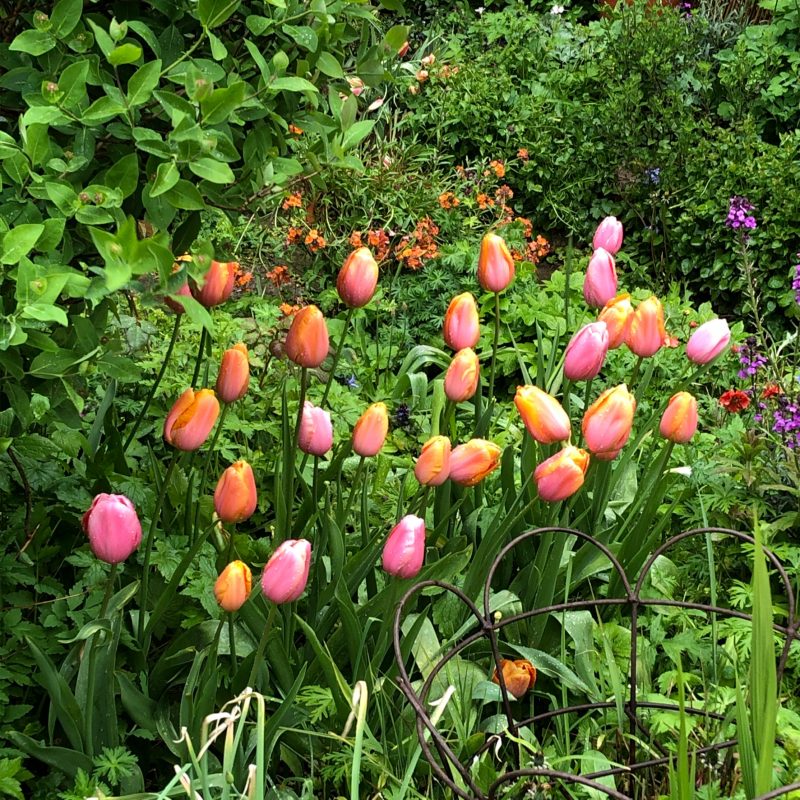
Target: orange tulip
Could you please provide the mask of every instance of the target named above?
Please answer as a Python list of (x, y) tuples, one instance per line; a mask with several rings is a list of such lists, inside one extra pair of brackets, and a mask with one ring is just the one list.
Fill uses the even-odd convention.
[(632, 352), (641, 357), (649, 357), (654, 355), (662, 346), (667, 336), (665, 328), (663, 306), (656, 296), (652, 296), (639, 304), (631, 317), (626, 339), (626, 344)]
[(495, 470), (499, 464), (501, 453), (501, 448), (492, 442), (481, 439), (471, 439), (466, 443), (458, 446), (452, 450), (450, 461), (450, 478), (455, 482), (463, 486), (474, 486)]
[(589, 454), (584, 450), (568, 445), (560, 451), (538, 465), (534, 473), (534, 479), (537, 485), (538, 494), (541, 499), (548, 502), (556, 502), (568, 498), (580, 489), (584, 482), (585, 474), (589, 464)]
[(544, 444), (550, 444), (569, 439), (571, 432), (571, 427), (569, 418), (559, 402), (553, 397), (537, 387), (528, 385), (518, 387), (514, 401), (518, 411), (530, 435), (538, 442)]
[[(165, 296), (164, 301), (173, 312), (179, 315), (185, 312), (184, 306), (170, 296)], [(173, 265), (173, 273), (178, 272), (182, 267), (181, 262), (192, 261), (192, 256), (187, 253), (177, 257)], [(179, 287), (172, 295), (185, 297), (186, 296), (191, 296), (188, 280)]]
[(438, 486), (444, 483), (449, 476), (450, 470), (451, 444), (448, 437), (439, 435), (431, 438), (424, 444), (415, 466), (415, 476), (420, 484), (428, 486)]
[(195, 287), (193, 292), (195, 299), (207, 308), (222, 304), (229, 298), (233, 290), (235, 272), (239, 265), (235, 262), (220, 262), (212, 260), (211, 265), (203, 280), (202, 287)]
[(610, 300), (604, 307), (598, 317), (598, 321), (605, 322), (607, 328), (609, 340), (608, 349), (615, 349), (622, 345), (626, 339), (633, 310), (629, 293), (623, 293)]
[[(509, 694), (518, 700), (534, 687), (537, 676), (537, 671), (530, 661), (523, 659), (512, 660), (501, 659), (500, 664), (503, 682)], [(500, 685), (500, 678), (496, 667), (492, 677), (492, 683)]]
[(352, 440), (353, 451), (363, 457), (371, 457), (377, 455), (383, 446), (388, 432), (388, 412), (385, 403), (379, 402), (369, 406), (359, 419), (353, 429)]
[(320, 366), (327, 356), (329, 348), (329, 340), (326, 322), (320, 310), (314, 304), (303, 308), (295, 314), (285, 342), (285, 352), (292, 361), (303, 367), (312, 368)]
[(696, 398), (687, 392), (683, 391), (672, 396), (660, 422), (660, 434), (674, 443), (686, 443), (690, 441), (697, 429), (698, 423), (698, 404)]
[(214, 507), (219, 518), (226, 523), (233, 524), (241, 522), (249, 518), (255, 511), (257, 504), (257, 492), (252, 467), (245, 461), (241, 460), (236, 462), (225, 470), (219, 480), (214, 493)]
[(477, 275), (479, 283), (485, 291), (500, 292), (507, 288), (513, 280), (515, 275), (515, 268), (513, 259), (503, 238), (493, 233), (488, 233), (483, 238), (480, 248)]
[(453, 298), (450, 303), (444, 318), (443, 335), (446, 344), (454, 350), (459, 351), (466, 348), (474, 348), (480, 337), (480, 331), (478, 310), (475, 298), (471, 293), (465, 292)]
[(582, 430), (588, 448), (599, 460), (611, 460), (615, 458), (630, 436), (636, 404), (635, 398), (628, 390), (625, 384), (605, 390), (586, 411), (583, 418)]
[(452, 360), (447, 370), (444, 381), (444, 388), (446, 396), (455, 403), (463, 402), (473, 397), (477, 389), (480, 375), (480, 363), (477, 355), (472, 349), (466, 348), (459, 351)]
[(217, 394), (224, 403), (231, 403), (242, 398), (247, 392), (250, 377), (249, 368), (248, 351), (245, 343), (239, 343), (224, 352), (215, 388)]
[(223, 610), (231, 613), (239, 610), (249, 597), (252, 585), (252, 574), (250, 569), (244, 562), (237, 560), (228, 564), (220, 574), (215, 582), (214, 591), (217, 602)]
[(168, 443), (181, 450), (190, 451), (200, 448), (208, 437), (217, 419), (220, 408), (214, 392), (208, 389), (203, 389), (197, 392), (189, 387), (177, 400), (166, 418), (163, 433), (164, 438)]
[(337, 290), (341, 299), (349, 308), (360, 308), (367, 304), (375, 294), (379, 273), (378, 266), (368, 247), (360, 247), (354, 251), (347, 257), (338, 275), (337, 282)]

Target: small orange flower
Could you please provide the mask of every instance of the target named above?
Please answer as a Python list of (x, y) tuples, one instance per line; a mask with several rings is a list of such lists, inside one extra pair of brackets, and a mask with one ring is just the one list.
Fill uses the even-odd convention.
[(302, 193), (292, 193), (287, 196), (283, 202), (282, 207), (283, 210), (288, 210), (292, 208), (302, 208)]
[(353, 231), (349, 238), (349, 242), (352, 247), (356, 249), (364, 246), (361, 232), (357, 231)]
[(234, 270), (235, 280), (235, 284), (240, 287), (243, 287), (249, 284), (253, 278), (252, 272), (243, 270), (239, 264)]
[(523, 229), (523, 234), (526, 239), (532, 238), (533, 232), (532, 224), (530, 220), (526, 218), (522, 217), (517, 217), (514, 221), (521, 224)]
[(519, 148), (517, 152), (517, 157), (521, 160), (525, 162), (529, 160), (529, 151), (525, 148)]
[(276, 265), (274, 268), (266, 273), (267, 279), (277, 288), (289, 282), (289, 276), (287, 267), (284, 265)]
[(505, 176), (506, 172), (505, 166), (503, 162), (498, 160), (492, 160), (489, 165), (492, 170), (498, 178), (502, 178)]
[(304, 131), (299, 127), (293, 124), (289, 124), (288, 129), (290, 133), (298, 136), (302, 135)]
[(782, 387), (776, 383), (771, 383), (766, 386), (762, 392), (761, 397), (764, 399), (768, 399), (772, 397), (782, 395), (783, 391)]
[(460, 205), (460, 201), (453, 193), (448, 191), (439, 195), (438, 200), (440, 207), (447, 210), (452, 209)]
[(728, 412), (733, 414), (742, 412), (747, 409), (750, 404), (750, 399), (747, 393), (743, 391), (730, 389), (723, 393), (719, 399), (720, 405)]
[(390, 247), (390, 242), (389, 237), (383, 229), (370, 229), (367, 234), (367, 240), (369, 245), (374, 251), (374, 255), (377, 261), (382, 261), (388, 254)]
[(302, 308), (298, 305), (293, 305), (286, 303), (282, 303), (279, 307), (279, 309), (285, 317), (293, 316)]
[(478, 193), (476, 197), (476, 201), (480, 209), (484, 209), (495, 206), (494, 200), (484, 193)]
[[(514, 698), (518, 700), (534, 687), (537, 676), (537, 671), (531, 662), (525, 659), (509, 660), (501, 659), (500, 664), (503, 680), (507, 690)], [(492, 678), (492, 683), (500, 684), (497, 668), (495, 668)]]
[(551, 247), (548, 241), (543, 236), (539, 235), (534, 241), (528, 243), (526, 251), (527, 260), (535, 264), (537, 263), (551, 252)]
[(287, 231), (286, 244), (289, 245), (299, 244), (303, 239), (303, 229), (295, 226), (290, 226)]
[(305, 237), (304, 242), (312, 252), (316, 252), (321, 249), (325, 248), (326, 242), (324, 238), (316, 228), (312, 228)]
[(505, 205), (508, 201), (512, 199), (514, 195), (512, 190), (509, 186), (504, 184), (497, 189), (495, 193), (495, 197), (498, 203)]

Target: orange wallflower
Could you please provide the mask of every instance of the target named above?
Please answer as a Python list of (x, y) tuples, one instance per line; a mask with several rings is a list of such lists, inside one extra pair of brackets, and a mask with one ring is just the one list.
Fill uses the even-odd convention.
[(293, 134), (298, 136), (303, 134), (303, 129), (293, 124), (289, 124), (288, 129), (289, 133)]
[(287, 196), (283, 202), (282, 207), (283, 210), (288, 210), (292, 208), (302, 208), (302, 193), (292, 193)]
[(418, 222), (413, 233), (403, 236), (395, 250), (395, 255), (400, 262), (411, 269), (416, 270), (421, 268), (426, 261), (438, 257), (438, 246), (435, 241), (435, 237), (439, 232), (439, 228), (428, 216)]
[(292, 305), (288, 303), (282, 303), (279, 307), (279, 309), (285, 317), (293, 316), (300, 310), (301, 306), (297, 305)]
[(325, 240), (316, 228), (312, 228), (305, 237), (304, 242), (312, 252), (316, 252), (326, 246)]
[(382, 229), (372, 229), (368, 231), (367, 237), (368, 245), (373, 249), (374, 255), (377, 261), (381, 261), (386, 258), (390, 248), (390, 241), (386, 232)]
[(235, 270), (235, 284), (240, 287), (243, 287), (247, 285), (252, 281), (253, 277), (252, 272), (248, 271), (243, 271), (239, 268)]
[(287, 231), (286, 244), (288, 245), (292, 245), (300, 243), (303, 239), (303, 229), (295, 226), (290, 226)]
[(532, 222), (528, 219), (523, 217), (517, 217), (514, 221), (520, 223), (523, 229), (523, 234), (526, 239), (530, 239), (533, 234)]
[(494, 200), (484, 193), (477, 193), (476, 200), (477, 204), (480, 209), (484, 209), (495, 206)]
[(492, 160), (489, 165), (492, 170), (498, 178), (502, 178), (505, 176), (506, 172), (505, 166), (503, 162), (498, 160)]
[(349, 242), (352, 247), (356, 249), (364, 246), (361, 232), (357, 231), (353, 231), (349, 238)]
[(266, 273), (266, 277), (274, 286), (279, 287), (289, 282), (290, 280), (287, 267), (284, 265), (276, 265), (274, 268)]
[(541, 259), (548, 255), (551, 251), (551, 247), (548, 241), (543, 236), (539, 235), (536, 239), (528, 243), (526, 251), (527, 260), (535, 264)]
[(508, 185), (504, 184), (497, 189), (495, 193), (495, 198), (500, 205), (504, 205), (513, 198), (513, 191)]
[(529, 161), (529, 151), (525, 148), (519, 148), (517, 152), (517, 156), (520, 160), (525, 161)]
[(447, 210), (454, 208), (460, 205), (460, 200), (455, 196), (453, 192), (445, 192), (439, 195), (438, 200), (440, 207)]

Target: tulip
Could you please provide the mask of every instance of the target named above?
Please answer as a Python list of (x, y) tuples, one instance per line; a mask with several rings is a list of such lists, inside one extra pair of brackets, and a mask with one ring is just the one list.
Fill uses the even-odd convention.
[(363, 457), (371, 457), (377, 455), (383, 446), (388, 432), (388, 414), (386, 405), (380, 401), (369, 406), (359, 419), (354, 427), (352, 435), (352, 445), (354, 452)]
[(142, 529), (133, 503), (124, 495), (101, 493), (94, 498), (90, 508), (82, 517), (82, 526), (88, 537), (91, 549), (97, 558), (109, 564), (117, 564), (125, 560), (139, 547), (142, 537)]
[(311, 560), (311, 543), (305, 539), (293, 540), (289, 539), (279, 545), (265, 566), (261, 581), (262, 590), (266, 598), (277, 604), (281, 604), (297, 600), (304, 592), (308, 578)]
[(183, 392), (171, 409), (165, 421), (163, 435), (168, 444), (185, 451), (197, 450), (206, 441), (217, 419), (220, 408), (214, 392), (208, 389), (203, 389), (197, 392), (190, 388)]
[(219, 480), (214, 493), (214, 506), (218, 517), (225, 523), (233, 524), (241, 522), (249, 518), (255, 511), (257, 504), (257, 492), (252, 467), (245, 461), (241, 460), (236, 462), (225, 470)]
[(291, 360), (302, 367), (311, 368), (319, 367), (328, 355), (329, 341), (327, 326), (321, 311), (315, 305), (309, 305), (299, 310), (294, 316), (285, 343), (285, 352)]
[(500, 292), (507, 288), (514, 279), (515, 271), (514, 261), (502, 237), (492, 233), (488, 233), (483, 238), (480, 248), (477, 275), (479, 283), (485, 291)]
[(589, 455), (585, 450), (569, 445), (538, 465), (534, 473), (534, 478), (539, 496), (543, 500), (549, 502), (561, 501), (569, 497), (579, 490), (583, 484), (586, 471), (589, 464)]
[(614, 257), (603, 248), (599, 248), (594, 251), (588, 265), (583, 287), (583, 295), (588, 305), (594, 307), (601, 307), (614, 298), (617, 292), (617, 278)]
[(438, 486), (444, 483), (450, 475), (451, 444), (449, 438), (445, 436), (438, 435), (429, 439), (423, 446), (415, 466), (415, 477), (421, 485), (430, 486)]
[(474, 486), (495, 470), (499, 463), (501, 452), (501, 448), (492, 442), (481, 439), (471, 439), (466, 443), (458, 446), (452, 450), (450, 461), (450, 478), (455, 482), (463, 486)]
[(367, 304), (375, 293), (379, 273), (378, 266), (370, 251), (367, 247), (361, 247), (352, 252), (345, 261), (338, 275), (337, 282), (337, 291), (342, 301), (350, 308), (360, 308)]
[(621, 385), (605, 390), (585, 412), (582, 424), (582, 431), (588, 449), (600, 460), (613, 460), (627, 441), (631, 432), (636, 403), (634, 396), (629, 392), (625, 383)]
[(333, 442), (333, 432), (330, 414), (323, 409), (315, 406), (310, 401), (305, 401), (300, 423), (298, 445), (303, 452), (315, 456), (323, 456), (331, 449)]
[(608, 330), (609, 340), (609, 349), (615, 349), (622, 345), (626, 339), (633, 310), (629, 293), (622, 293), (607, 302), (598, 317), (598, 321), (605, 322)]
[(239, 343), (224, 352), (215, 388), (217, 394), (224, 403), (231, 403), (240, 399), (246, 394), (249, 384), (250, 373), (247, 346), (243, 343)]
[(593, 239), (593, 249), (602, 248), (612, 255), (616, 255), (622, 245), (623, 237), (623, 225), (613, 216), (608, 216), (601, 221), (596, 230)]
[(660, 431), (661, 435), (672, 442), (684, 444), (690, 441), (698, 426), (698, 404), (696, 398), (687, 392), (683, 391), (672, 396), (660, 422)]
[(252, 585), (252, 574), (250, 569), (243, 561), (235, 560), (227, 565), (217, 578), (214, 587), (214, 592), (217, 602), (224, 611), (232, 613), (239, 610), (249, 597)]
[(444, 381), (444, 388), (446, 396), (455, 403), (463, 402), (471, 398), (477, 390), (480, 374), (480, 363), (477, 355), (472, 349), (466, 348), (459, 351), (452, 360), (447, 370)]
[(656, 296), (652, 296), (639, 304), (631, 317), (627, 334), (626, 343), (630, 350), (640, 357), (649, 357), (655, 354), (663, 345), (666, 337), (663, 308), (661, 303)]
[(604, 362), (607, 353), (609, 337), (606, 325), (602, 322), (588, 323), (574, 334), (567, 346), (565, 355), (564, 372), (565, 377), (573, 381), (591, 379), (598, 374)]
[(202, 288), (196, 287), (193, 292), (195, 299), (207, 308), (222, 304), (229, 298), (233, 290), (235, 272), (239, 265), (235, 262), (220, 262), (212, 260), (211, 265), (203, 280)]
[(471, 293), (467, 292), (454, 297), (450, 303), (444, 318), (443, 335), (445, 343), (454, 350), (458, 351), (467, 348), (474, 348), (480, 337), (479, 316), (475, 298)]
[(406, 515), (393, 528), (383, 548), (382, 561), (383, 569), (391, 575), (401, 578), (412, 578), (418, 574), (423, 564), (425, 551), (425, 520), (413, 515)]
[[(170, 296), (165, 296), (164, 300), (168, 307), (176, 314), (183, 314), (185, 310), (183, 305), (175, 300)], [(177, 257), (172, 269), (173, 273), (178, 272), (182, 267), (181, 262), (192, 261), (192, 256), (187, 253)], [(189, 287), (188, 281), (185, 281), (179, 289), (172, 294), (183, 297), (191, 296), (191, 291)]]
[[(532, 690), (535, 684), (537, 676), (537, 671), (531, 662), (525, 659), (518, 659), (513, 661), (502, 658), (499, 663), (503, 681), (507, 690), (517, 701), (526, 694), (528, 690)], [(496, 667), (492, 678), (492, 682), (499, 685), (501, 681)]]
[(705, 365), (714, 360), (729, 345), (731, 334), (727, 321), (723, 319), (714, 319), (703, 324), (694, 331), (687, 344), (686, 352), (689, 359), (699, 365)]
[(537, 387), (529, 385), (525, 385), (517, 388), (514, 402), (527, 430), (536, 441), (542, 444), (550, 444), (569, 439), (571, 432), (570, 420), (560, 403), (553, 397)]

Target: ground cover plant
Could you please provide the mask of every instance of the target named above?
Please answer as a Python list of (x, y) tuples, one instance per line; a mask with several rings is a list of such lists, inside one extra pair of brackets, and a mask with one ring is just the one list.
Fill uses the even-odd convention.
[[(609, 547), (633, 576), (663, 539), (686, 528), (714, 525), (752, 532), (783, 561), (797, 588), (797, 313), (790, 103), (766, 102), (792, 66), (793, 9), (777, 7), (768, 26), (720, 26), (701, 10), (649, 14), (635, 5), (599, 18), (512, 6), (475, 15), (455, 35), (418, 26), (399, 2), (202, 2), (107, 9), (61, 0), (51, 10), (16, 10), (2, 18), (0, 142), (0, 492), (2, 624), (0, 792), (12, 797), (445, 797), (420, 751), (413, 711), (398, 687), (390, 626), (398, 599), (418, 579), (446, 580), (477, 600), (491, 561), (514, 535), (539, 526), (578, 527)], [(516, 745), (527, 762), (584, 772), (614, 763), (622, 749), (671, 753), (675, 762), (636, 790), (643, 796), (752, 797), (798, 779), (797, 646), (777, 684), (771, 624), (786, 620), (792, 597), (765, 569), (761, 551), (710, 534), (659, 559), (645, 588), (651, 595), (752, 610), (756, 621), (701, 619), (686, 610), (650, 610), (639, 619), (642, 694), (723, 717), (656, 711), (647, 719), (652, 738), (632, 742), (616, 713), (523, 730)], [(503, 748), (482, 747), (503, 729), (499, 705), (511, 686), (519, 712), (610, 699), (618, 711), (628, 693), (630, 618), (588, 612), (538, 618), (504, 632), (502, 682), (486, 649), (461, 654), (436, 684), (432, 716), (484, 792), (510, 762)], [(579, 540), (547, 535), (524, 543), (495, 575), (489, 602), (500, 617), (562, 600), (612, 597), (619, 588), (607, 564)], [(403, 623), (404, 658), (418, 682), (448, 647), (471, 630), (468, 612), (445, 594), (430, 590)], [(700, 157), (719, 143), (754, 156), (742, 169), (710, 172)], [(741, 745), (721, 762), (691, 763), (690, 749), (739, 734)], [(624, 184), (620, 152), (648, 171), (642, 181)], [(624, 147), (604, 133), (619, 116), (642, 121), (624, 129)], [(511, 89), (517, 69), (532, 88), (530, 105)], [(601, 81), (626, 75), (626, 91), (612, 97)], [(656, 91), (662, 106), (648, 115), (640, 101)], [(487, 116), (490, 67), (499, 104)], [(547, 794), (552, 788), (521, 784), (508, 791)], [(704, 123), (679, 107), (688, 97)]]

